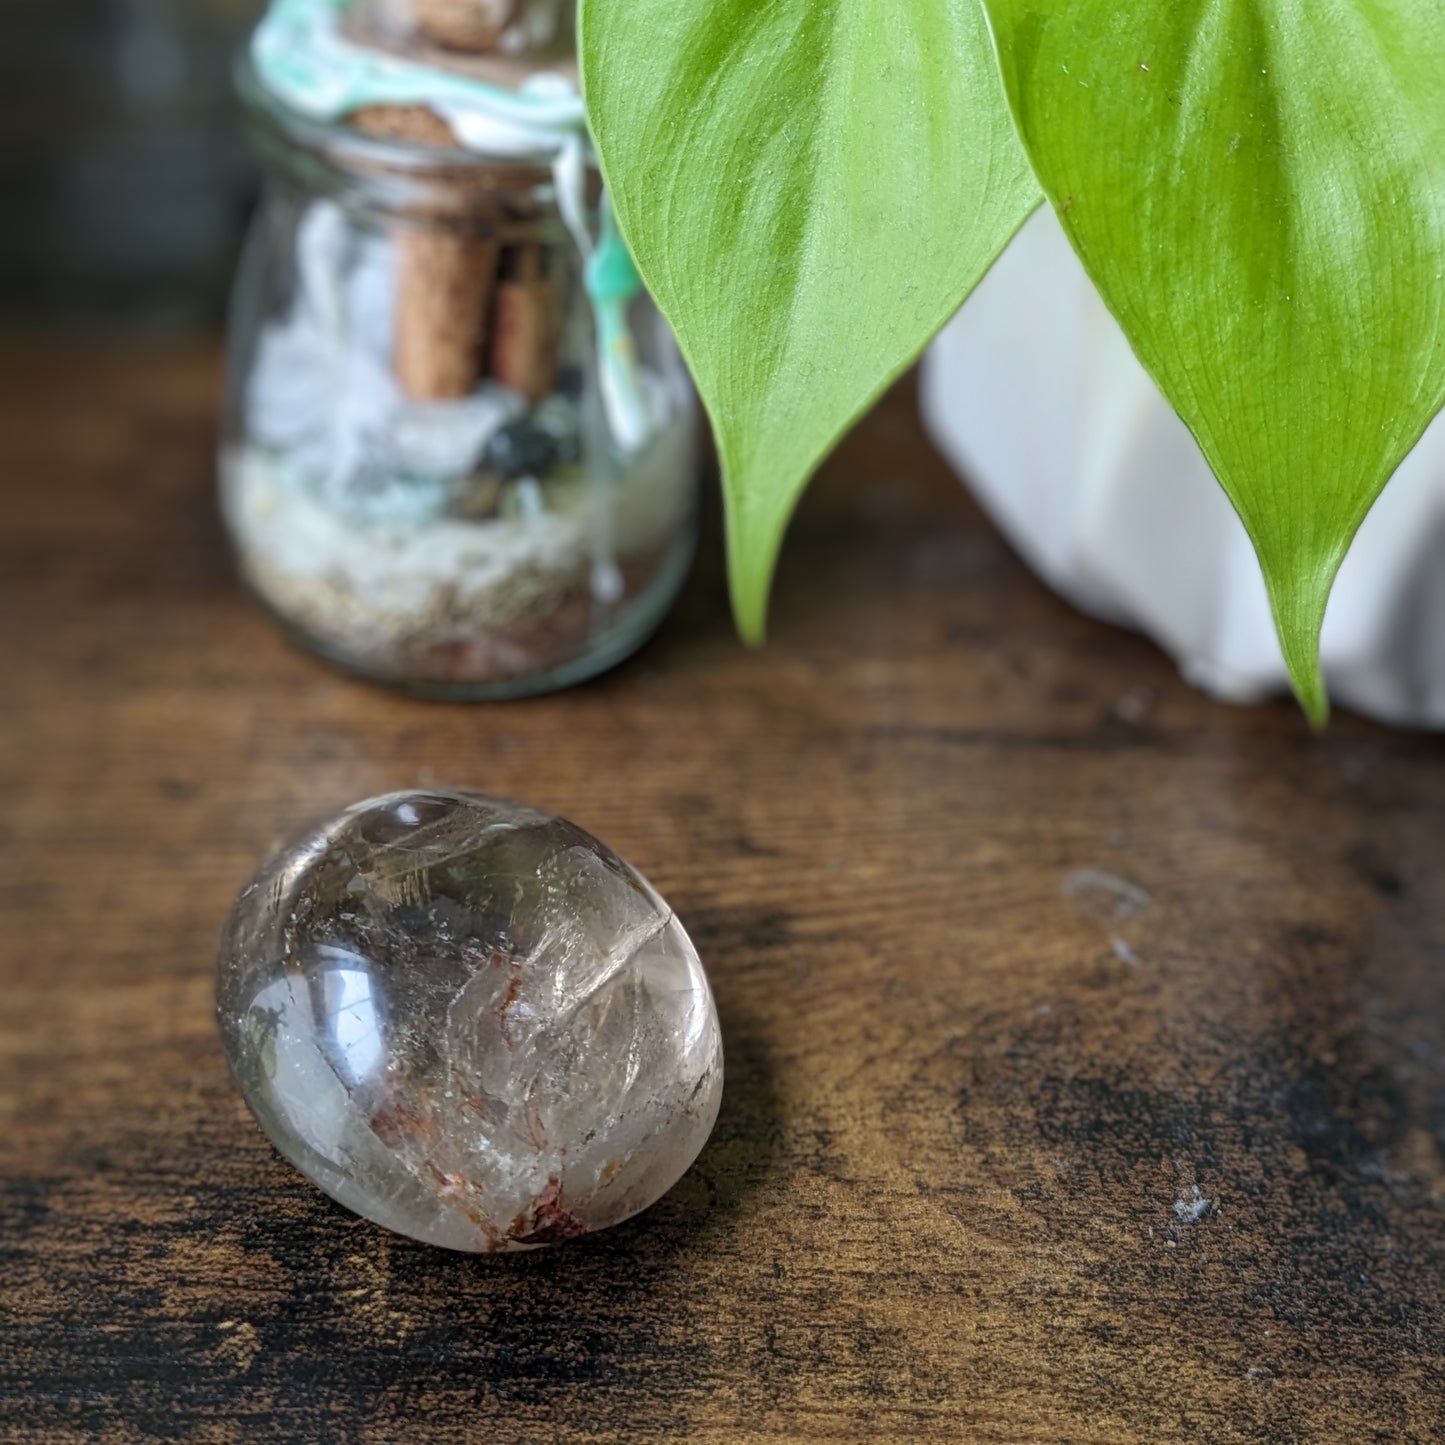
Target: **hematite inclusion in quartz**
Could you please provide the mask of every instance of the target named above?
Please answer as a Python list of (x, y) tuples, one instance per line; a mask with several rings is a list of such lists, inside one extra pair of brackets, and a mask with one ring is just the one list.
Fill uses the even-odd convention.
[(218, 964), (218, 1016), (229, 1061), (247, 1102), (279, 1151), (337, 1201), (378, 1224), (432, 1244), (468, 1251), (507, 1251), (546, 1245), (615, 1224), (656, 1202), (691, 1166), (715, 1123), (722, 1087), (722, 1043), (713, 998), (696, 951), (668, 907), (635, 870), (598, 841), (561, 819), (476, 794), (416, 791), (359, 803), (273, 860), (242, 893), (226, 926)]

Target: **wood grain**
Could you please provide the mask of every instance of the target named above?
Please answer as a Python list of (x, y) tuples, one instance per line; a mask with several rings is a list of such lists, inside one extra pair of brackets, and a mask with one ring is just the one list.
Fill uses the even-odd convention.
[[(216, 360), (203, 351), (9, 355), (1, 362), (0, 721), (0, 1319), (0, 1437), (19, 1440), (907, 1439), (1027, 1441), (1430, 1440), (1445, 1436), (1445, 968), (1445, 747), (1344, 717), (1313, 738), (1289, 704), (1234, 711), (1189, 692), (1150, 645), (1075, 615), (1028, 577), (921, 440), (907, 388), (893, 394), (830, 465), (790, 539), (766, 651), (741, 648), (726, 617), (716, 528), (678, 610), (644, 654), (603, 680), (556, 698), (489, 708), (423, 703), (355, 684), (291, 648), (235, 586), (211, 499)], [(677, 907), (708, 961), (727, 1030), (728, 1088), (717, 1135), (690, 1176), (651, 1213), (610, 1234), (517, 1260), (450, 1256), (389, 1236), (341, 1212), (273, 1155), (228, 1082), (210, 1014), (213, 942), (232, 896), (273, 841), (358, 796), (440, 780), (516, 795), (569, 816), (639, 864)]]

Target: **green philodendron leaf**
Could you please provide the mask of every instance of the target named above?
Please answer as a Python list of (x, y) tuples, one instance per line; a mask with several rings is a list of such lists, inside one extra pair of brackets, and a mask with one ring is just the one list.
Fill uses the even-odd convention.
[(678, 335), (713, 422), (724, 468), (734, 608), (745, 636), (762, 635), (769, 584), (788, 517), (812, 472), (840, 437), (947, 320), (1040, 198), (1008, 113), (979, 0), (584, 0), (581, 17), (584, 86), (592, 126), (617, 215), (647, 284)]
[(1336, 570), (1374, 498), (1445, 399), (1445, 13), (1439, 0), (1029, 0), (985, 0), (1011, 104), (1034, 168), (1084, 264), (1145, 366), (1189, 426), (1242, 517), (1259, 554), (1291, 676), (1308, 713), (1319, 722), (1326, 713), (1317, 639)]

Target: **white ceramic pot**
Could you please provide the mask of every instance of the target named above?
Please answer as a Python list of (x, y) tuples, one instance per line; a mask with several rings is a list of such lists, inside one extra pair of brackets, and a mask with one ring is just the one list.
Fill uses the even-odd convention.
[[(1244, 529), (1189, 433), (1143, 370), (1079, 264), (1052, 212), (1045, 206), (1030, 220), (931, 349), (923, 370), (922, 409), (928, 431), (1011, 541), (1048, 583), (1085, 612), (1144, 632), (1172, 654), (1189, 681), (1224, 699), (1250, 703), (1288, 687), (1259, 568)], [(1335, 703), (1393, 724), (1445, 728), (1445, 419), (1441, 416), (1406, 460), (1362, 527), (1339, 576), (1322, 635), (1324, 672)]]

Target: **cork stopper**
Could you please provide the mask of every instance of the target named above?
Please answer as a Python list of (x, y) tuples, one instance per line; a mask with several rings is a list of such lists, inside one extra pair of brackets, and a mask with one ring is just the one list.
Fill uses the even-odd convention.
[[(485, 222), (523, 218), (508, 210), (501, 176), (495, 197), (485, 198), (485, 181), (460, 167), (445, 176), (459, 195), (458, 214), (448, 217), (411, 214), (398, 224), (399, 275), (396, 298), (394, 368), (399, 385), (412, 400), (450, 401), (469, 395), (485, 375), (537, 401), (554, 388), (565, 290), (557, 248), (539, 243), (505, 244), (496, 233), (510, 228)], [(346, 32), (353, 41), (512, 89), (538, 70), (569, 69), (554, 55), (519, 55), (536, 41), (570, 42), (571, 0), (360, 0), (347, 12)], [(370, 105), (351, 114), (350, 125), (369, 137), (442, 150), (460, 150), (459, 140), (446, 120), (424, 106)], [(527, 188), (519, 167), (512, 205)]]
[(555, 389), (564, 293), (560, 274), (548, 274), (549, 262), (556, 261), (547, 248), (537, 245), (518, 246), (504, 257), (502, 277), (498, 284), (488, 354), (488, 374), (496, 381), (522, 394), (535, 403)]
[[(399, 385), (409, 398), (420, 401), (458, 400), (470, 394), (484, 375), (538, 402), (555, 388), (565, 295), (565, 274), (558, 246), (538, 241), (505, 244), (462, 218), (411, 217), (397, 223), (398, 280), (395, 304), (393, 368)], [(459, 141), (446, 121), (425, 107), (376, 105), (357, 110), (349, 119), (354, 128), (374, 138), (442, 149), (455, 149)]]
[[(470, 394), (479, 378), (479, 340), (484, 332), (497, 269), (499, 246), (494, 242), (441, 223), (405, 223), (397, 235), (398, 263), (393, 364), (398, 383), (408, 397), (421, 401), (454, 400)], [(456, 139), (447, 123), (424, 107), (377, 106), (357, 110), (349, 119), (356, 129), (375, 138), (443, 148), (455, 147)]]
[(518, 21), (522, 0), (409, 0), (415, 27), (420, 36), (444, 49), (475, 53), (485, 53), (500, 48), (509, 28)]
[(444, 149), (456, 148), (457, 138), (450, 124), (425, 106), (378, 105), (365, 106), (353, 112), (348, 119), (352, 127), (373, 138)]
[(343, 25), (353, 38), (449, 68), (460, 68), (469, 60), (503, 57), (546, 56), (552, 63), (573, 53), (575, 0), (352, 0)]

